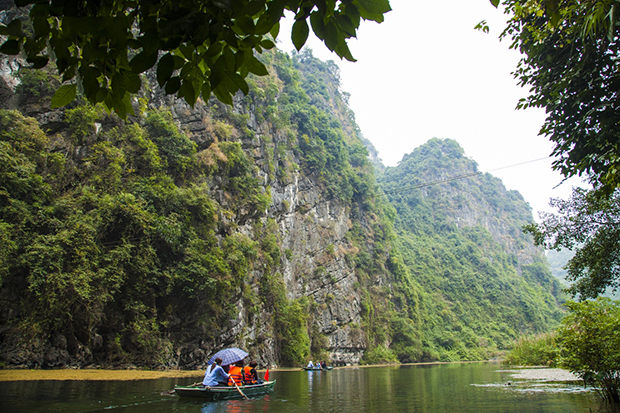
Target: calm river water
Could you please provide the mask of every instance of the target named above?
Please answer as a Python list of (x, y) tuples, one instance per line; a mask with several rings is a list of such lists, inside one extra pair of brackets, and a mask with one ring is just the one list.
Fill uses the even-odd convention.
[(168, 392), (177, 384), (190, 384), (198, 379), (169, 379), (122, 381), (34, 381), (0, 382), (0, 412), (133, 412), (137, 413), (174, 412), (210, 413), (281, 412), (289, 413), (304, 412), (417, 412), (483, 413), (508, 412), (584, 412), (597, 411), (599, 407), (595, 394), (584, 390), (580, 385), (570, 384), (553, 385), (515, 380), (509, 372), (501, 371), (500, 365), (492, 363), (470, 363), (466, 364), (416, 365), (385, 367), (335, 369), (327, 372), (284, 371), (270, 373), (271, 378), (277, 380), (275, 391), (266, 396), (249, 400), (236, 400), (209, 402), (182, 399)]

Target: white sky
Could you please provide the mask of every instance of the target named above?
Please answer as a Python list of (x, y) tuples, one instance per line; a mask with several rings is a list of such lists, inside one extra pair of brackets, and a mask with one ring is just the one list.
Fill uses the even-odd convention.
[[(549, 156), (553, 144), (537, 134), (545, 118), (544, 109), (514, 110), (519, 99), (526, 96), (528, 91), (519, 87), (511, 74), (518, 62), (519, 52), (509, 49), (509, 39), (499, 42), (498, 38), (508, 17), (492, 6), (489, 0), (390, 0), (392, 11), (386, 14), (384, 23), (363, 22), (356, 39), (348, 43), (357, 63), (342, 61), (317, 39), (311, 37), (307, 43), (315, 56), (323, 60), (333, 60), (340, 66), (342, 89), (351, 94), (349, 102), (364, 137), (371, 141), (386, 166), (396, 166), (403, 156), (434, 137), (454, 139), (464, 148), (466, 155), (477, 162), (480, 170), (501, 178), (508, 189), (518, 190), (531, 205), (536, 219), (540, 210), (553, 211), (547, 204), (550, 197), (568, 198), (572, 185), (580, 181), (572, 180), (553, 190), (562, 180), (562, 175), (551, 170), (551, 158), (520, 166), (493, 171), (499, 168)], [(290, 41), (291, 19), (283, 20), (277, 47), (289, 53), (295, 48)], [(491, 29), (489, 35), (473, 29), (480, 20), (487, 20)]]

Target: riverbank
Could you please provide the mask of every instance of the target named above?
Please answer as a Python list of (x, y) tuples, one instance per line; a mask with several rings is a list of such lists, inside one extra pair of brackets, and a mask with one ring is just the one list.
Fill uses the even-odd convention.
[[(162, 371), (134, 369), (115, 370), (107, 369), (69, 369), (42, 370), (38, 369), (31, 370), (17, 369), (8, 369), (0, 370), (0, 381), (22, 381), (55, 380), (117, 381), (144, 380), (166, 378), (181, 378), (194, 377), (198, 381), (202, 379), (205, 371), (199, 370), (166, 370)], [(512, 373), (514, 379), (549, 381), (579, 381), (577, 377), (566, 370), (547, 368), (518, 368), (504, 371)], [(340, 369), (384, 367), (398, 367), (408, 365), (425, 365), (448, 364), (441, 362), (431, 362), (427, 363), (396, 364), (376, 365), (362, 365), (338, 367)], [(269, 371), (298, 371), (302, 368), (274, 368)], [(455, 362), (459, 363), (481, 363), (479, 362)]]
[[(37, 369), (6, 369), (0, 370), (0, 381), (67, 380), (116, 381), (139, 380), (167, 378), (178, 378), (195, 377), (201, 380), (204, 374), (204, 370), (144, 370), (135, 368), (123, 369), (78, 369), (67, 368), (63, 369), (53, 369), (49, 370)], [(446, 364), (442, 362), (430, 362), (428, 363), (394, 364), (342, 366), (337, 368), (360, 368), (383, 367), (396, 367), (406, 365), (417, 365)], [(281, 367), (268, 370), (273, 371), (296, 371), (301, 370), (301, 366), (296, 368)]]
[[(168, 378), (179, 378), (194, 377), (198, 381), (202, 381), (204, 374), (204, 370), (166, 370), (162, 371), (133, 369), (118, 370), (100, 369), (59, 369), (49, 370), (35, 369), (31, 370), (17, 369), (8, 369), (4, 370), (0, 370), (0, 381), (27, 381), (50, 380), (60, 380), (58, 381), (71, 380), (104, 381), (118, 381), (141, 380)], [(277, 369), (270, 369), (270, 371), (285, 371), (300, 370), (297, 368), (281, 368)], [(265, 373), (262, 370), (260, 374)]]
[(197, 380), (202, 378), (204, 371), (171, 370), (161, 371), (131, 369), (125, 370), (87, 369), (68, 369), (46, 370), (34, 369), (36, 370), (16, 370), (0, 370), (0, 381), (26, 381), (49, 380), (79, 380), (102, 381), (117, 381), (138, 380), (168, 378), (175, 378), (196, 377)]

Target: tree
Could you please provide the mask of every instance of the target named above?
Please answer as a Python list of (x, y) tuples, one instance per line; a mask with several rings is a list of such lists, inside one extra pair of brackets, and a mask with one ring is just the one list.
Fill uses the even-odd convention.
[(575, 254), (567, 264), (567, 280), (574, 282), (568, 290), (574, 295), (578, 294), (585, 298), (593, 298), (602, 293), (610, 286), (614, 291), (620, 287), (620, 191), (616, 191), (610, 197), (601, 196), (598, 191), (575, 188), (570, 200), (553, 199), (550, 204), (558, 209), (558, 214), (541, 213), (542, 223), (526, 225), (524, 230), (534, 235), (535, 243), (549, 249), (559, 250), (563, 248), (575, 250)]
[(569, 312), (563, 320), (559, 332), (562, 351), (561, 365), (579, 376), (585, 383), (593, 386), (606, 401), (614, 403), (620, 403), (619, 391), (620, 387), (620, 302), (601, 297), (596, 300), (579, 302), (566, 302)]
[[(540, 132), (554, 142), (554, 168), (567, 177), (586, 175), (594, 186), (599, 187), (608, 194), (620, 185), (620, 139), (618, 127), (620, 123), (620, 102), (617, 98), (617, 92), (620, 88), (620, 63), (617, 57), (620, 52), (619, 22), (620, 2), (613, 0), (593, 0), (589, 1), (573, 0), (503, 0), (502, 3), (511, 17), (502, 36), (512, 38), (511, 48), (518, 49), (524, 56), (513, 73), (521, 85), (530, 87), (531, 94), (520, 101), (518, 108), (543, 107), (547, 110), (547, 118)], [(497, 7), (500, 0), (490, 0)]]
[(142, 84), (140, 74), (156, 65), (158, 83), (168, 93), (184, 99), (192, 106), (201, 95), (206, 101), (212, 93), (223, 102), (232, 104), (232, 97), (239, 89), (247, 95), (248, 86), (245, 80), (248, 74), (267, 75), (267, 69), (255, 54), (274, 47), (281, 19), (286, 9), (296, 14), (291, 37), (298, 51), (305, 43), (309, 33), (308, 19), (315, 34), (341, 58), (354, 61), (347, 45), (347, 39), (354, 37), (362, 19), (382, 22), (384, 14), (390, 10), (389, 0), (142, 0), (138, 2), (127, 0), (15, 0), (18, 16), (6, 25), (0, 25), (0, 35), (8, 36), (0, 48), (0, 54), (13, 55), (23, 53), (34, 68), (41, 68), (53, 61), (66, 84), (58, 89), (52, 100), (53, 108), (71, 103), (79, 89), (92, 104), (101, 102), (123, 117), (132, 112), (131, 94), (139, 91)]

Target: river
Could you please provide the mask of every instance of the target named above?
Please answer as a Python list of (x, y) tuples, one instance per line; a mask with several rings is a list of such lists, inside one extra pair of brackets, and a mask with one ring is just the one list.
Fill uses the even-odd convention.
[(447, 364), (335, 369), (327, 372), (283, 371), (272, 371), (269, 378), (277, 380), (276, 387), (271, 394), (248, 400), (236, 400), (209, 402), (182, 399), (170, 392), (175, 384), (184, 385), (201, 380), (195, 377), (118, 381), (74, 380), (0, 381), (0, 410), (7, 413), (20, 412), (121, 412), (144, 413), (167, 412), (228, 413), (263, 412), (291, 413), (302, 412), (414, 412), (418, 413), (443, 412), (457, 413), (536, 412), (581, 412), (598, 411), (599, 404), (595, 394), (574, 383), (549, 383), (515, 378), (515, 372), (503, 370), (497, 363), (457, 363)]

